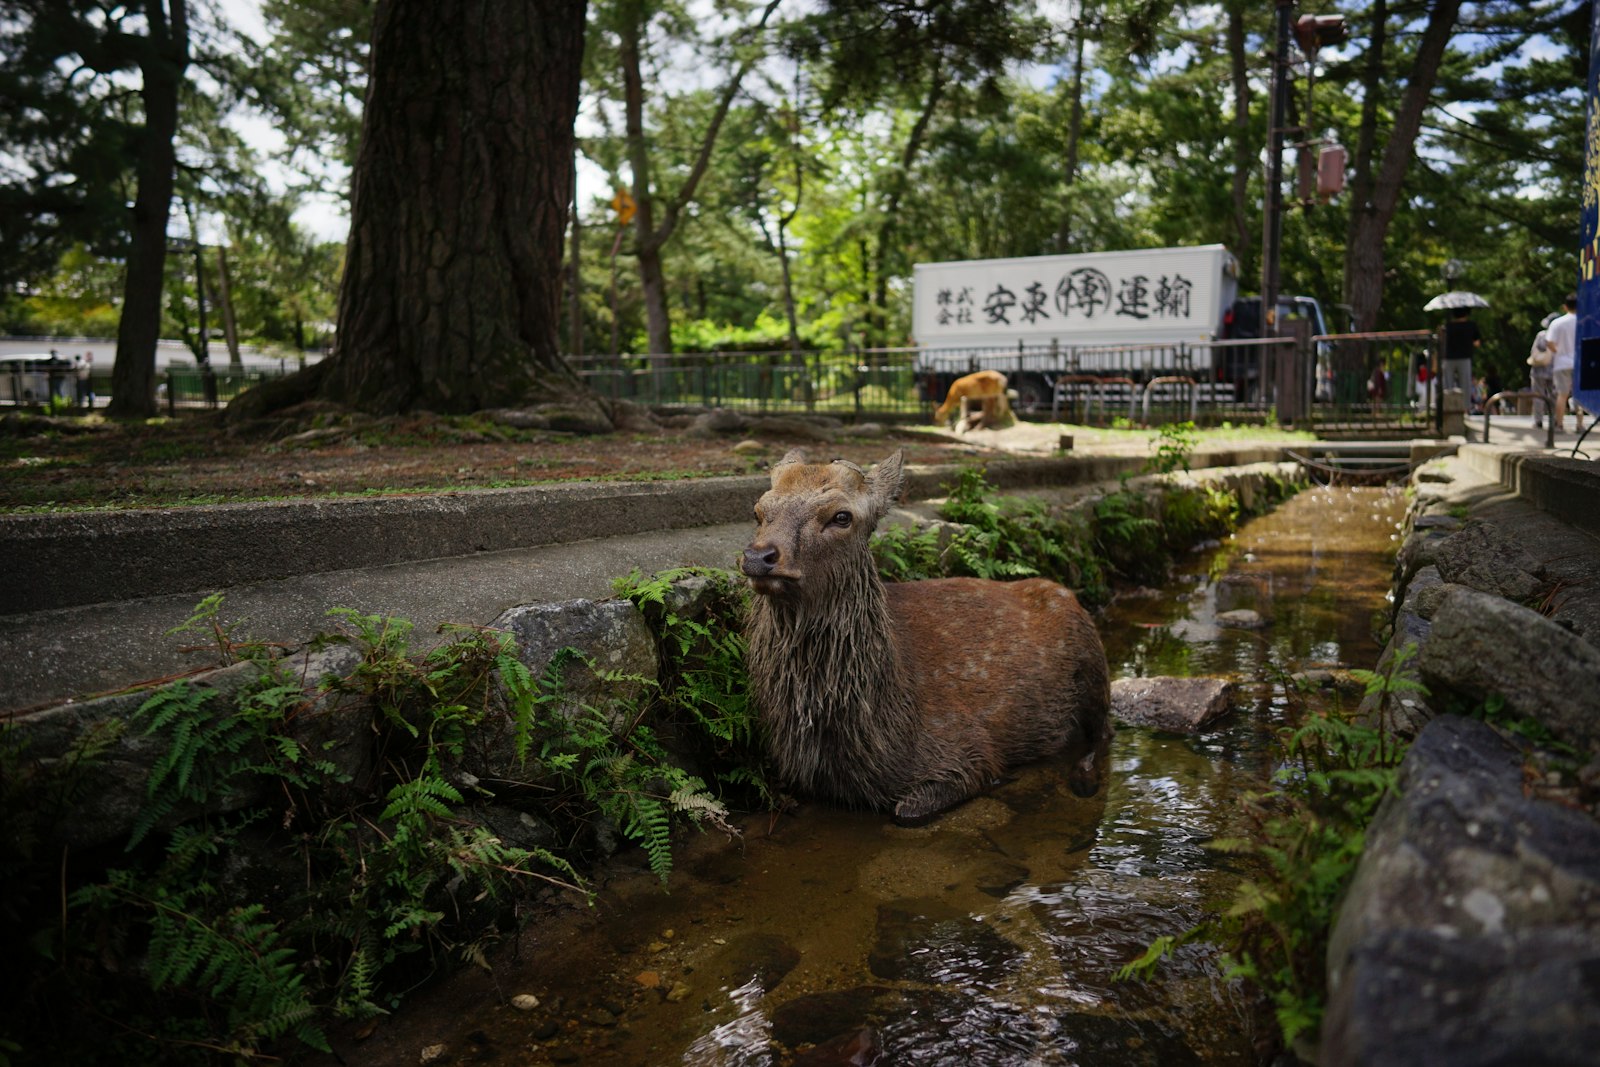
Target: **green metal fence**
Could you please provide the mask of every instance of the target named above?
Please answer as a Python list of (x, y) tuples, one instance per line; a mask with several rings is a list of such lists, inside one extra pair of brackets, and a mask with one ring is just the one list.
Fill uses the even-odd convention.
[[(1060, 346), (919, 350), (911, 347), (839, 351), (690, 353), (568, 357), (579, 376), (601, 395), (657, 408), (724, 408), (750, 413), (831, 415), (846, 419), (927, 420), (955, 378), (982, 368), (1006, 373), (1019, 415), (1094, 424), (1120, 422), (1153, 424), (1193, 418), (1199, 422), (1285, 420), (1331, 435), (1358, 433), (1428, 433), (1438, 425), (1436, 340), (1427, 330), (1111, 348)], [(222, 407), (243, 391), (280, 374), (270, 367), (237, 372), (226, 364), (214, 364), (210, 374), (197, 367), (167, 368), (157, 375), (158, 402), (169, 413)], [(102, 405), (111, 385), (109, 375), (95, 375), (95, 390)], [(1376, 369), (1386, 372), (1377, 396), (1371, 392)]]
[(653, 407), (718, 407), (749, 412), (834, 414), (839, 416), (920, 417), (932, 408), (917, 389), (914, 349), (868, 351), (779, 353), (686, 353), (682, 354), (568, 357), (580, 377), (603, 396), (633, 401)]

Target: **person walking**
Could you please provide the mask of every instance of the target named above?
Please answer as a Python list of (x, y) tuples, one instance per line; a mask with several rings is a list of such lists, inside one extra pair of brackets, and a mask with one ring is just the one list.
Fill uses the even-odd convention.
[(1542, 428), (1544, 417), (1552, 415), (1553, 389), (1551, 367), (1553, 351), (1548, 339), (1548, 327), (1559, 316), (1560, 312), (1552, 312), (1544, 318), (1531, 346), (1527, 361), (1530, 377), (1530, 389), (1540, 395), (1533, 403), (1533, 428)]
[(1444, 351), (1440, 375), (1442, 389), (1460, 389), (1470, 409), (1473, 400), (1474, 382), (1472, 371), (1472, 360), (1475, 350), (1481, 346), (1481, 333), (1477, 324), (1470, 317), (1470, 308), (1451, 308), (1450, 319), (1444, 326)]
[[(1577, 299), (1576, 294), (1569, 294), (1563, 301), (1565, 312), (1551, 323), (1546, 332), (1546, 339), (1553, 352), (1550, 368), (1554, 398), (1553, 420), (1557, 431), (1565, 433), (1566, 411), (1571, 399), (1572, 383), (1576, 349)], [(1582, 433), (1582, 421), (1578, 409), (1573, 407), (1577, 433)]]
[(89, 367), (84, 363), (82, 355), (74, 355), (75, 395), (75, 407), (82, 408), (87, 406)]

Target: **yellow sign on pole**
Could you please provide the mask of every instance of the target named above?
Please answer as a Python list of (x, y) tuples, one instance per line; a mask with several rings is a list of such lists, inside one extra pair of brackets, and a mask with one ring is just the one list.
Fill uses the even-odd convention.
[(619, 189), (609, 204), (617, 214), (619, 226), (626, 226), (632, 221), (637, 209), (636, 202), (626, 190)]

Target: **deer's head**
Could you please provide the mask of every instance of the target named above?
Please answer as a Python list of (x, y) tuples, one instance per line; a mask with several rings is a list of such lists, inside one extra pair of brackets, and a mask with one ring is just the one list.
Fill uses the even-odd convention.
[(850, 566), (859, 567), (873, 529), (899, 497), (903, 488), (902, 454), (898, 451), (866, 472), (843, 459), (823, 464), (808, 464), (802, 451), (793, 449), (771, 469), (771, 488), (755, 503), (756, 535), (743, 554), (742, 569), (757, 593), (770, 596), (822, 595), (837, 584), (835, 579)]

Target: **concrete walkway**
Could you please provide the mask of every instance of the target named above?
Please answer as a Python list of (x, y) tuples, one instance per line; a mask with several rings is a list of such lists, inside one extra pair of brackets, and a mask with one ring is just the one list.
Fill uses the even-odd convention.
[[(330, 627), (330, 608), (409, 619), (419, 644), (429, 644), (441, 623), (486, 624), (517, 604), (609, 595), (614, 577), (693, 564), (731, 566), (748, 537), (752, 504), (766, 486), (765, 476), (675, 482), (590, 484), (421, 496), (48, 515), (0, 516), (0, 556), (11, 568), (0, 587), (0, 712), (92, 695), (216, 663), (215, 650), (184, 650), (202, 642), (196, 635), (167, 636), (208, 592), (223, 592), (222, 621), (237, 625), (232, 636), (296, 646)], [(1009, 492), (1106, 482), (1144, 465), (1145, 452), (1134, 455), (1101, 455), (988, 463), (988, 479)], [(1192, 457), (1195, 467), (1235, 466), (1286, 459), (1278, 445), (1205, 450)], [(937, 498), (957, 467), (911, 468), (909, 500)], [(1494, 420), (1490, 433), (1500, 442), (1503, 420)], [(1506, 418), (1506, 434), (1518, 433), (1514, 418)]]
[[(0, 557), (12, 567), (0, 590), (0, 712), (82, 698), (218, 663), (200, 635), (169, 636), (207, 593), (225, 595), (221, 618), (235, 638), (297, 645), (331, 628), (330, 608), (409, 619), (419, 647), (429, 646), (442, 623), (487, 624), (515, 605), (608, 595), (615, 577), (692, 565), (732, 566), (750, 534), (753, 503), (768, 485), (765, 475), (672, 482), (582, 484), (420, 496), (0, 517)], [(1008, 491), (1102, 482), (1143, 466), (1144, 454), (990, 462), (989, 480)], [(1274, 446), (1209, 450), (1194, 456), (1195, 466), (1234, 466), (1281, 459), (1279, 448)], [(958, 467), (909, 468), (908, 499), (938, 498)]]

